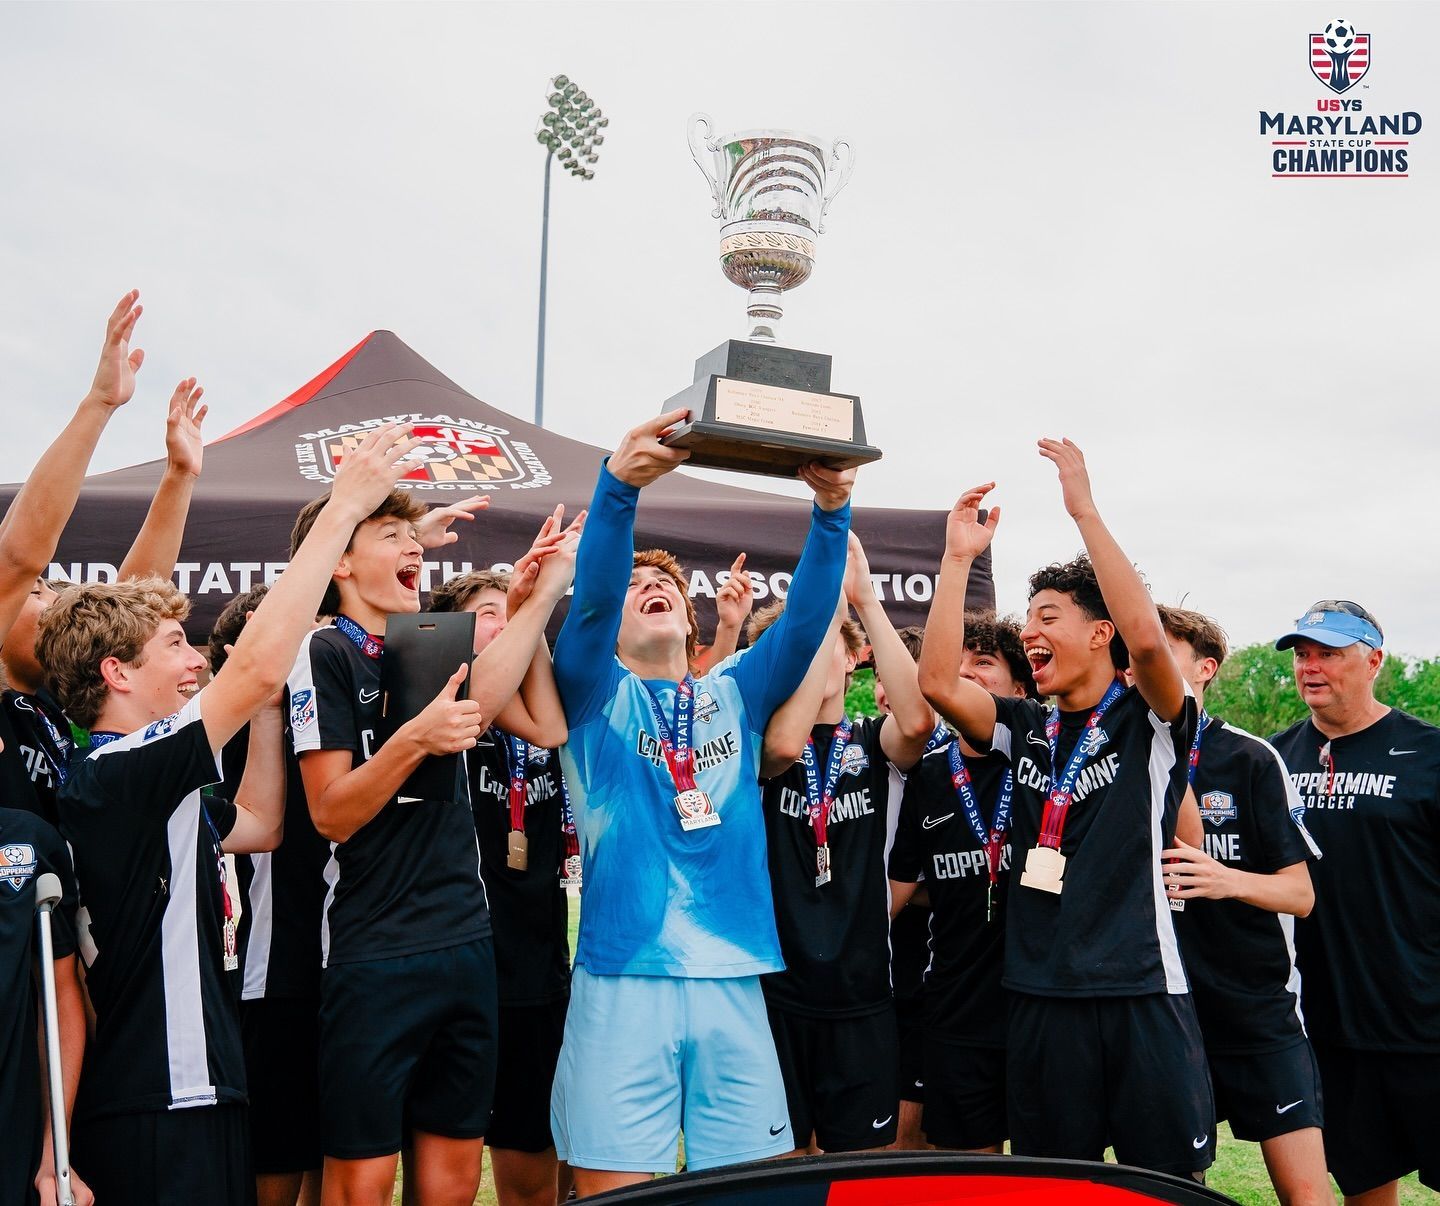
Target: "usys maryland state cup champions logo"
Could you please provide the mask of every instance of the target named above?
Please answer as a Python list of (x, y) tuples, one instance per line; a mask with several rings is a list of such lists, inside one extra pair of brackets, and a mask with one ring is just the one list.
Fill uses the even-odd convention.
[(392, 422), (408, 423), (421, 443), (404, 458), (411, 469), (397, 482), (398, 488), (421, 491), (483, 491), (536, 488), (552, 483), (551, 475), (529, 444), (514, 440), (505, 428), (444, 415), (425, 416), (413, 414), (385, 417), (304, 433), (295, 446), (299, 473), (312, 482), (331, 483), (345, 456), (376, 428)]

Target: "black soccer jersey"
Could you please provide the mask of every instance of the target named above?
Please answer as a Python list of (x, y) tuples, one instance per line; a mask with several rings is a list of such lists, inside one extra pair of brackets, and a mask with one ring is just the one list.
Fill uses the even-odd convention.
[[(896, 822), (903, 781), (880, 747), (881, 717), (856, 719), (842, 761), (828, 822), (831, 879), (817, 887), (817, 841), (808, 810), (804, 767), (799, 763), (763, 784), (763, 806), (767, 833), (769, 869), (785, 971), (761, 977), (765, 997), (771, 1005), (794, 1013), (831, 1017), (860, 1016), (885, 1008), (891, 1000), (888, 936), (889, 896), (886, 861)], [(823, 724), (812, 729), (818, 776), (823, 783), (835, 725)]]
[[(1046, 709), (1034, 701), (995, 697), (997, 716), (993, 748), (1011, 761), (1016, 775), (1012, 843), (1015, 868), (1009, 887), (1004, 984), (1012, 990), (1043, 996), (1120, 996), (1189, 991), (1161, 875), (1161, 852), (1171, 841), (1186, 782), (1189, 748), (1197, 718), (1194, 700), (1187, 692), (1183, 713), (1169, 724), (1152, 713), (1135, 687), (1122, 693), (1102, 720), (1100, 746), (1077, 776), (1060, 847), (1066, 861), (1061, 895), (1020, 884), (1028, 851), (1036, 845), (1050, 783), (1050, 752), (1046, 734)], [(1091, 714), (1087, 711), (1062, 715), (1057, 758), (1063, 770)]]
[[(1206, 1047), (1211, 1054), (1253, 1054), (1291, 1046), (1304, 1035), (1300, 1006), (1300, 982), (1294, 959), (1295, 917), (1271, 912), (1237, 900), (1191, 899), (1175, 920)], [(1203, 736), (1193, 785), (1204, 825), (1204, 850), (1218, 861), (1247, 872), (1266, 874), (1318, 857), (1319, 851), (1304, 828), (1303, 809), (1276, 751), (1259, 738), (1212, 717)]]
[(1314, 1041), (1354, 1049), (1417, 1053), (1440, 1053), (1440, 729), (1394, 708), (1365, 730), (1328, 741), (1308, 719), (1272, 738), (1305, 807), (1306, 824), (1326, 857), (1313, 868), (1316, 908), (1296, 926), (1298, 966), (1303, 977), (1306, 1025)]
[[(1008, 1006), (1001, 986), (1005, 908), (1012, 854), (1008, 838), (1001, 847), (997, 882), (987, 915), (989, 872), (986, 851), (971, 827), (951, 777), (948, 746), (928, 753), (907, 777), (897, 832), (889, 861), (890, 878), (902, 882), (926, 882), (931, 903), (930, 958), (922, 993), (926, 1034), (976, 1046), (1004, 1047)], [(987, 832), (993, 823), (1008, 763), (999, 755), (966, 759), (980, 815)]]
[(481, 849), (481, 867), (492, 918), (499, 1003), (503, 1006), (542, 1004), (564, 997), (569, 986), (568, 899), (559, 879), (564, 857), (562, 778), (556, 751), (526, 745), (523, 829), (528, 843), (525, 871), (507, 866), (510, 819), (509, 798), (511, 759), (516, 744), (493, 726), (465, 756), (475, 825)]
[[(321, 920), (321, 952), (324, 965), (395, 957), (454, 946), (491, 934), (474, 823), (457, 778), (456, 799), (388, 803), (345, 843), (331, 843), (323, 874), (327, 889)], [(307, 634), (289, 681), (288, 716), (296, 755), (313, 750), (350, 750), (358, 766), (375, 754), (380, 716), (380, 659), (370, 657), (332, 626)]]
[(101, 734), (92, 734), (94, 748), (75, 756), (59, 797), (61, 832), (71, 846), (83, 904), (81, 952), (86, 964), (86, 983), (97, 1017), (94, 1041), (88, 1046), (76, 1107), (77, 1116), (183, 1108), (244, 1100), (243, 1060), (235, 1001), (226, 981), (221, 841), (234, 824), (235, 806), (200, 790), (222, 778), (202, 722), (203, 692), (175, 714), (124, 737), (100, 743)]
[(0, 758), (0, 807), (12, 807), (34, 812), (52, 825), (57, 821), (56, 801), (62, 770), (69, 762), (72, 744), (69, 724), (60, 707), (43, 691), (38, 695), (29, 695), (7, 688), (0, 697), (0, 738), (5, 743)]

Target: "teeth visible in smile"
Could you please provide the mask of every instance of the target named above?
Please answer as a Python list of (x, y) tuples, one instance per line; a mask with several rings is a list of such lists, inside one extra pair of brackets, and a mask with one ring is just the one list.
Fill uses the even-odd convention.
[(668, 614), (672, 609), (669, 601), (662, 596), (656, 595), (646, 600), (641, 607), (641, 615), (649, 615), (663, 612)]
[(397, 579), (408, 589), (415, 589), (416, 580), (418, 577), (418, 569), (414, 568), (408, 568), (402, 570), (397, 573)]
[(1053, 651), (1042, 647), (1033, 647), (1025, 651), (1026, 655), (1031, 664), (1032, 670), (1037, 669), (1047, 664), (1053, 657)]

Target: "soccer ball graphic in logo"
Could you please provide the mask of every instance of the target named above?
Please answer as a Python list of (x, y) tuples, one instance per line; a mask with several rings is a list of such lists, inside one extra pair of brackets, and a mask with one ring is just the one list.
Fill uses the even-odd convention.
[(1369, 64), (1370, 38), (1368, 34), (1357, 33), (1352, 23), (1342, 18), (1328, 22), (1322, 33), (1310, 35), (1310, 61), (1313, 74), (1335, 92), (1342, 93), (1348, 90), (1366, 74)]
[(460, 451), (455, 445), (437, 442), (420, 444), (408, 453), (402, 460), (419, 464), (442, 464), (456, 459), (460, 455)]

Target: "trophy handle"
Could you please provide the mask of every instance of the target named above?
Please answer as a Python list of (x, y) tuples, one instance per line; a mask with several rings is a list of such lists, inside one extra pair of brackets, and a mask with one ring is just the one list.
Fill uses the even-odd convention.
[(825, 233), (824, 219), (830, 205), (839, 192), (847, 185), (854, 168), (855, 156), (852, 144), (843, 138), (836, 138), (832, 144), (829, 159), (827, 176), (832, 183), (828, 185), (823, 196), (820, 217), (819, 233)]
[(715, 218), (723, 218), (725, 206), (724, 187), (707, 165), (707, 153), (713, 153), (719, 150), (713, 133), (714, 125), (708, 114), (696, 112), (688, 120), (688, 141), (692, 156), (705, 177), (715, 203), (711, 216)]

